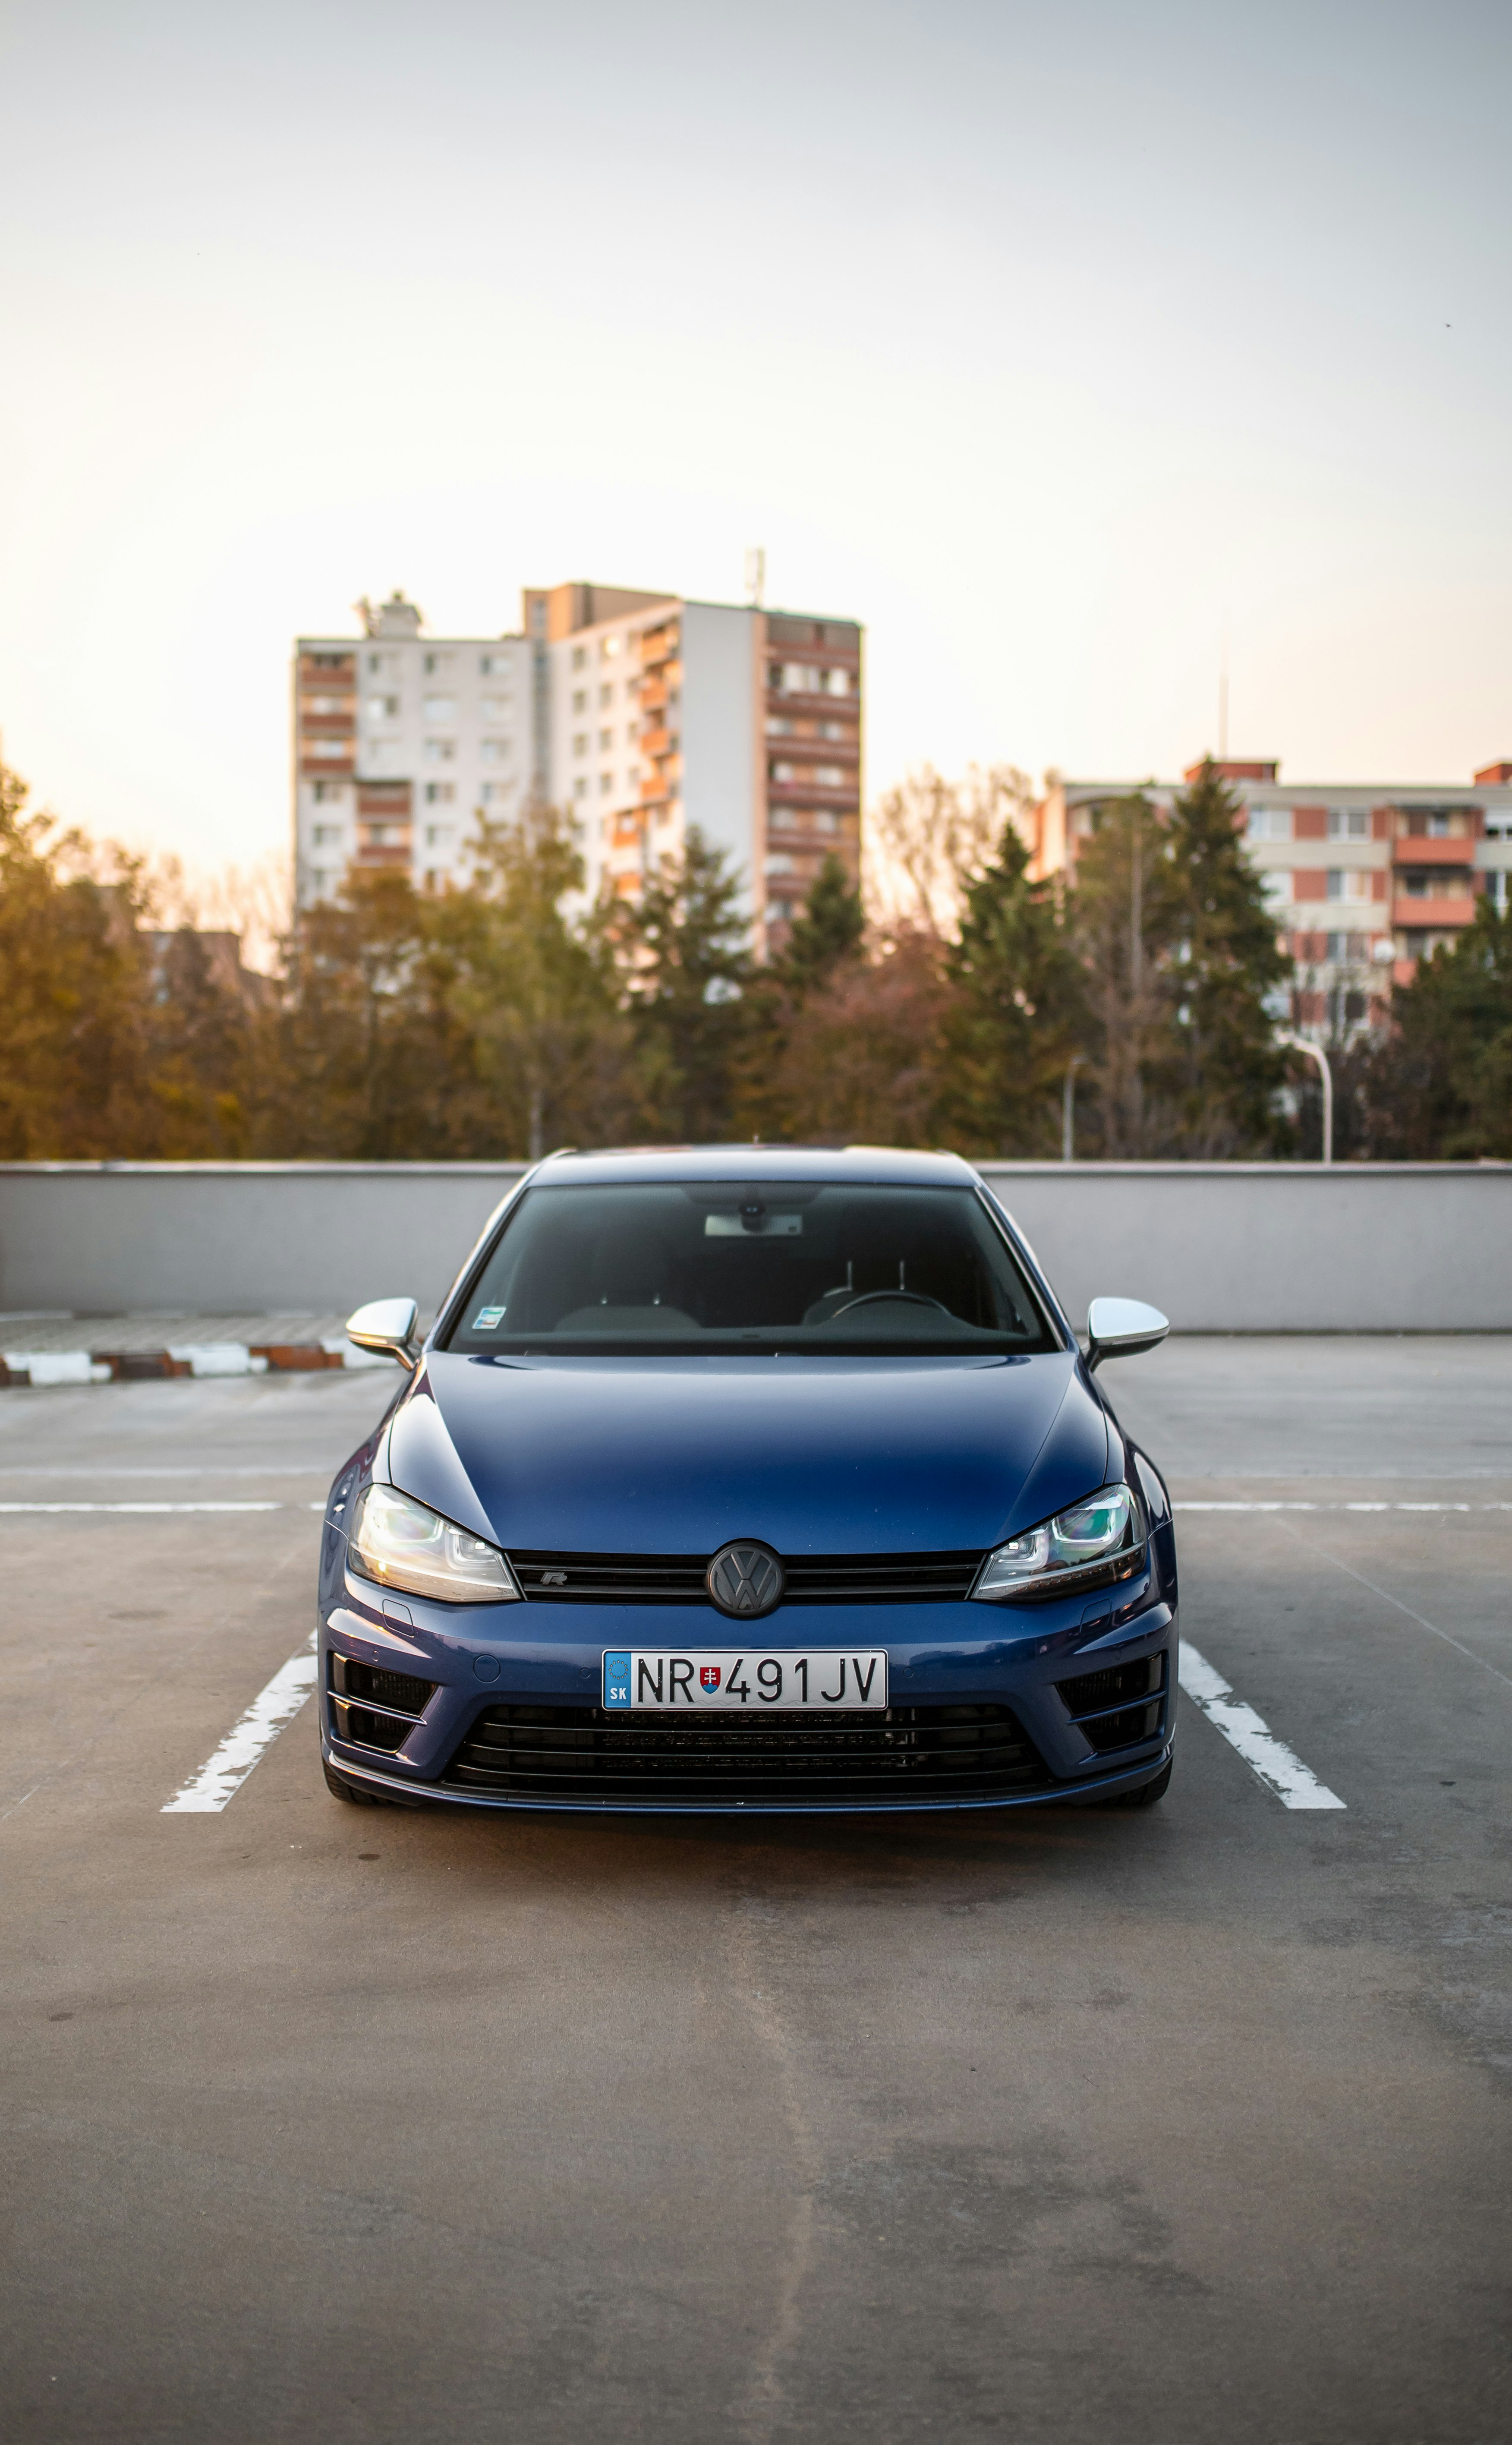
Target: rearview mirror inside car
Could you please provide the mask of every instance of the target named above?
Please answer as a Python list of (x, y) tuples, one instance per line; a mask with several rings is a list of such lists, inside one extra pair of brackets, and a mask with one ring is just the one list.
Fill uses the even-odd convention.
[(1088, 1314), (1088, 1368), (1094, 1371), (1103, 1358), (1135, 1354), (1155, 1347), (1169, 1333), (1168, 1319), (1153, 1306), (1133, 1298), (1104, 1296), (1092, 1300)]
[(349, 1339), (360, 1349), (395, 1359), (411, 1371), (418, 1364), (418, 1305), (412, 1297), (393, 1297), (367, 1302), (348, 1316), (345, 1329)]

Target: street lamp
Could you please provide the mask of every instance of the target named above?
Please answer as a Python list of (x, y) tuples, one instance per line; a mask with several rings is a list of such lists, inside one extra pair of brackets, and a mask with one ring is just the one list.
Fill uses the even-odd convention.
[(1297, 1051), (1316, 1062), (1321, 1076), (1322, 1097), (1322, 1163), (1330, 1166), (1333, 1161), (1334, 1119), (1334, 1094), (1331, 1066), (1326, 1055), (1320, 1046), (1297, 1034), (1284, 1034), (1278, 1038), (1280, 1044)]

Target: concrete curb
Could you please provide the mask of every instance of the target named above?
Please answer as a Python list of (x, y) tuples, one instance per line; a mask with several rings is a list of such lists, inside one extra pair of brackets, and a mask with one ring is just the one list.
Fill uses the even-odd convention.
[(9, 1350), (0, 1353), (0, 1389), (74, 1387), (109, 1383), (189, 1377), (199, 1379), (389, 1365), (393, 1362), (328, 1341), (312, 1345), (283, 1343), (260, 1345), (228, 1342), (174, 1344), (159, 1349), (114, 1350)]

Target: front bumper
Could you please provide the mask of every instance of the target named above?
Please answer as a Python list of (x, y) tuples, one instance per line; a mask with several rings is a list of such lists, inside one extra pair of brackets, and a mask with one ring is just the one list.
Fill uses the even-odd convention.
[[(893, 1708), (1010, 1708), (1045, 1768), (1033, 1789), (938, 1797), (917, 1782), (888, 1796), (819, 1796), (798, 1787), (772, 1797), (685, 1796), (672, 1783), (612, 1796), (460, 1789), (444, 1779), (471, 1729), (491, 1708), (504, 1706), (579, 1710), (586, 1725), (600, 1703), (602, 1653), (625, 1647), (680, 1649), (727, 1645), (730, 1626), (710, 1607), (532, 1603), (470, 1607), (395, 1599), (349, 1572), (336, 1572), (320, 1622), (320, 1702), (323, 1753), (346, 1780), (410, 1804), (636, 1814), (818, 1814), (895, 1813), (1091, 1801), (1134, 1790), (1163, 1772), (1169, 1760), (1175, 1696), (1176, 1616), (1149, 1572), (1098, 1596), (995, 1607), (972, 1602), (868, 1605), (786, 1605), (760, 1625), (767, 1645), (790, 1649), (887, 1648)], [(1144, 1717), (1145, 1737), (1100, 1752), (1055, 1684), (1164, 1655), (1159, 1704)], [(336, 1703), (334, 1657), (436, 1684), (421, 1715), (390, 1754), (342, 1734), (358, 1718)]]

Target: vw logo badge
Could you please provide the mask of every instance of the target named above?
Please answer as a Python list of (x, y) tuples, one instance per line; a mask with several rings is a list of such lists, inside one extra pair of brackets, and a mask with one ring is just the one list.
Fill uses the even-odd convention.
[(780, 1601), (785, 1585), (781, 1560), (769, 1546), (748, 1541), (727, 1543), (713, 1557), (706, 1574), (706, 1585), (711, 1600), (721, 1613), (733, 1617), (751, 1618), (769, 1614)]

